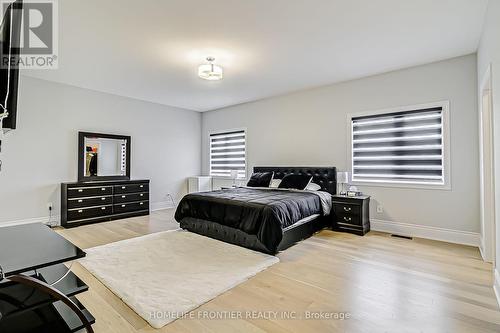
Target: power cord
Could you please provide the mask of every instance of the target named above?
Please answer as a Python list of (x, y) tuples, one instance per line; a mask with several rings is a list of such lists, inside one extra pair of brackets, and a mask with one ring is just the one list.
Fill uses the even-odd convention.
[[(2, 105), (0, 102), (0, 107), (3, 111), (0, 115), (0, 130), (2, 129), (1, 124), (2, 126), (2, 120), (8, 116), (7, 108), (7, 104), (9, 96), (10, 90), (10, 79), (11, 71), (12, 53), (11, 55), (12, 49), (12, 45), (9, 45), (9, 56), (8, 60), (7, 79), (7, 89), (4, 102)], [(10, 30), (9, 43), (12, 43), (13, 31), (13, 14), (14, 8), (12, 8), (13, 4), (11, 4), (8, 8), (10, 16)], [(3, 25), (4, 21), (3, 23), (2, 21), (2, 27)]]
[(47, 223), (48, 226), (51, 227), (52, 227), (51, 221), (52, 219), (52, 207), (49, 207), (49, 217)]
[(54, 223), (52, 223), (52, 212), (53, 208), (51, 207), (49, 207), (49, 215), (48, 220), (46, 224), (48, 226), (51, 228), (56, 227), (57, 225), (54, 220)]
[(175, 206), (176, 208), (177, 204), (174, 199), (172, 195), (169, 193), (166, 195), (168, 199), (169, 197), (173, 205), (174, 208)]
[[(2, 103), (0, 103), (1, 114), (0, 112), (0, 154), (1, 152), (1, 141), (3, 138), (3, 120), (9, 116), (8, 110), (7, 110), (10, 91), (10, 84), (12, 56), (12, 45), (9, 45), (8, 65), (7, 72), (7, 86), (5, 98), (2, 105)], [(14, 3), (8, 6), (10, 17), (9, 24), (10, 22), (10, 30), (9, 43), (12, 44), (13, 30), (13, 15), (14, 7), (13, 9)], [(3, 20), (0, 25), (2, 28), (6, 21)], [(0, 161), (0, 172), (1, 170), (1, 159)]]

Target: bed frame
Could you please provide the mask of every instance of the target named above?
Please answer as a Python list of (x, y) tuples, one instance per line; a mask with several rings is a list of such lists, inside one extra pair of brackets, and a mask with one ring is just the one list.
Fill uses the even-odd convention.
[[(181, 228), (216, 239), (262, 252), (271, 254), (267, 248), (259, 241), (255, 235), (250, 235), (240, 230), (209, 221), (192, 218), (184, 218), (180, 224)], [(335, 196), (337, 187), (336, 180), (336, 167), (254, 167), (253, 172), (274, 172), (274, 179), (282, 179), (285, 175), (292, 174), (300, 174), (313, 176), (313, 182), (321, 186), (321, 190), (329, 193)], [(325, 217), (321, 216), (310, 221), (300, 224), (293, 225), (284, 230), (282, 240), (278, 247), (278, 251), (284, 250), (298, 242), (311, 236), (316, 232), (331, 224), (331, 220), (330, 216)]]

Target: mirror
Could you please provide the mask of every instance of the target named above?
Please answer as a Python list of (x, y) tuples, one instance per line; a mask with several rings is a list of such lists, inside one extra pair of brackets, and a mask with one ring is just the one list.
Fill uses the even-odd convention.
[(79, 132), (79, 181), (96, 180), (130, 179), (130, 137), (117, 135), (93, 133), (83, 132)]

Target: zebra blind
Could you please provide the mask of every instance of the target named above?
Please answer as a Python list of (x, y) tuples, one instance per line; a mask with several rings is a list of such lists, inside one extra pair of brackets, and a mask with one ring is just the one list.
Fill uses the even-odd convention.
[(352, 180), (366, 182), (405, 183), (440, 185), (444, 185), (443, 132), (443, 108), (440, 106), (431, 108), (352, 118)]
[(246, 137), (244, 129), (243, 130), (235, 131), (210, 134), (210, 176), (220, 176), (231, 177), (231, 170), (236, 170), (239, 178), (246, 178)]

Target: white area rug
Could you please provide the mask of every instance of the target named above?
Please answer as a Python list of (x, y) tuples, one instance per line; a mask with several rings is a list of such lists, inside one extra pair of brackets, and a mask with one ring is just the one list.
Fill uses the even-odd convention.
[(246, 280), (280, 260), (276, 257), (268, 255), (181, 230), (175, 230), (152, 234), (87, 249), (87, 257), (83, 258), (79, 262), (131, 308), (155, 328), (160, 328)]

